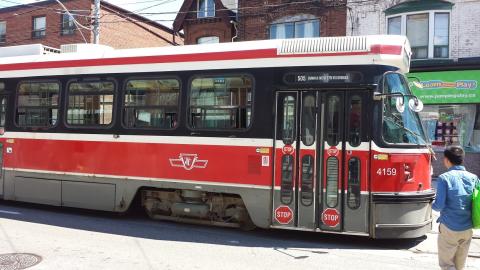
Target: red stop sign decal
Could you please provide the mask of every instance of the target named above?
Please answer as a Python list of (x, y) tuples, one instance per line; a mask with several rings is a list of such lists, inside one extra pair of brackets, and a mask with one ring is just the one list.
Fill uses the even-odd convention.
[(275, 219), (278, 223), (283, 224), (287, 224), (291, 222), (293, 218), (293, 213), (291, 209), (287, 206), (279, 206), (275, 211)]
[(338, 211), (336, 209), (332, 208), (328, 208), (324, 210), (322, 214), (322, 222), (326, 225), (330, 227), (335, 227), (339, 224), (340, 220), (340, 215)]
[(282, 153), (286, 155), (290, 155), (294, 153), (295, 150), (293, 146), (289, 144), (284, 146), (283, 145), (282, 152)]

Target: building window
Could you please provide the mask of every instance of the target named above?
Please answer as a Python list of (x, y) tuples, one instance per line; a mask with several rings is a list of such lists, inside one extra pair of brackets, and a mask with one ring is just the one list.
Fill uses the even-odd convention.
[(401, 35), (401, 17), (399, 16), (396, 17), (388, 18), (388, 31), (387, 29), (388, 34), (393, 35)]
[(33, 25), (32, 38), (40, 38), (45, 37), (46, 33), (46, 17), (44, 16), (40, 17), (34, 17), (33, 20)]
[(0, 22), (0, 43), (5, 43), (6, 41), (6, 22)]
[(124, 116), (124, 126), (128, 128), (144, 128), (171, 129), (177, 127), (179, 107), (180, 83), (175, 79), (139, 79), (137, 80), (129, 80), (126, 87), (124, 99), (125, 99)]
[(23, 82), (19, 84), (17, 95), (17, 101), (16, 122), (19, 127), (51, 127), (55, 125), (58, 119), (59, 99), (60, 86), (59, 83), (53, 82)]
[(206, 44), (219, 43), (219, 37), (215, 36), (209, 36), (205, 37), (201, 37), (197, 39), (197, 44)]
[(296, 16), (283, 18), (274, 22), (270, 26), (270, 39), (300, 38), (316, 37), (320, 37), (320, 22), (315, 16), (311, 15), (298, 15)]
[(213, 17), (215, 16), (215, 1), (213, 0), (198, 0), (198, 11), (197, 16), (198, 18)]
[(241, 129), (245, 129), (250, 126), (252, 114), (252, 79), (247, 76), (218, 76), (214, 77), (198, 77), (192, 80), (190, 90), (189, 115), (190, 113), (189, 122), (190, 126), (195, 129), (237, 130)]
[(412, 50), (413, 56), (412, 58), (419, 59), (423, 59), (428, 58), (428, 51), (429, 29), (429, 23), (428, 14), (416, 14), (414, 15), (408, 15), (406, 22), (407, 23), (406, 28), (406, 34), (410, 42)]
[(61, 34), (64, 35), (70, 35), (74, 34), (76, 28), (75, 25), (74, 18), (72, 15), (68, 14), (62, 14), (62, 29)]
[(115, 89), (115, 84), (110, 81), (98, 81), (94, 82), (75, 82), (70, 84), (68, 88), (67, 120), (67, 125), (88, 126), (106, 126), (112, 123), (113, 117), (113, 105)]
[(449, 42), (449, 13), (435, 13), (434, 41), (434, 58), (448, 58)]
[(409, 39), (412, 50), (412, 59), (445, 58), (449, 58), (449, 21), (450, 13), (444, 11), (440, 12), (432, 11), (427, 12), (413, 13), (391, 16), (393, 17), (387, 17), (387, 33), (397, 35), (406, 35)]

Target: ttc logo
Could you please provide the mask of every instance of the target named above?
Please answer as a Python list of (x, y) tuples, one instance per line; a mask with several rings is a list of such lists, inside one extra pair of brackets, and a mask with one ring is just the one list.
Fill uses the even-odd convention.
[(207, 167), (208, 160), (199, 160), (197, 154), (189, 154), (181, 153), (178, 159), (172, 158), (169, 159), (171, 167), (182, 167), (186, 170), (191, 170), (194, 168), (198, 168), (203, 169)]

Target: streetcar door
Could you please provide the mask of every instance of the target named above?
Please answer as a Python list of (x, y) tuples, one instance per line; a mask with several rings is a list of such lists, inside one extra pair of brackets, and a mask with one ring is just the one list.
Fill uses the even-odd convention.
[(344, 171), (343, 197), (344, 221), (343, 230), (349, 232), (368, 233), (369, 213), (369, 174), (370, 146), (369, 133), (372, 123), (368, 117), (367, 108), (370, 108), (368, 92), (347, 92), (345, 100), (345, 136)]
[(323, 124), (321, 137), (323, 149), (321, 150), (322, 156), (320, 172), (321, 178), (321, 191), (319, 195), (319, 206), (318, 217), (319, 229), (327, 231), (341, 231), (357, 233), (368, 233), (368, 165), (370, 144), (367, 139), (367, 131), (365, 127), (367, 118), (366, 109), (367, 96), (366, 92), (356, 91), (330, 91), (322, 93), (321, 116)]
[(273, 197), (273, 213), (272, 222), (273, 226), (296, 227), (311, 230), (316, 230), (316, 175), (318, 148), (317, 119), (319, 99), (318, 93), (313, 91), (277, 92), (276, 115), (275, 148), (275, 163)]
[[(5, 95), (4, 90), (4, 83), (0, 82), (0, 133), (3, 135), (5, 131), (5, 119), (6, 113), (7, 95)], [(4, 168), (3, 163), (4, 165), (4, 147), (3, 143), (0, 143), (0, 198), (3, 197), (4, 191)]]
[(368, 185), (367, 180), (369, 149), (366, 124), (366, 105), (368, 95), (364, 92), (355, 91), (332, 90), (334, 91), (300, 91), (278, 92), (276, 98), (275, 160), (273, 194), (272, 225), (278, 227), (294, 227), (300, 229), (330, 231), (345, 231), (359, 233), (368, 233)]

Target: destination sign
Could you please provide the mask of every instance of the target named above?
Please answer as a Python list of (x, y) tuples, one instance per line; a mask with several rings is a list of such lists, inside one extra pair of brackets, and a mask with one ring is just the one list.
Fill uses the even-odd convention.
[(357, 83), (362, 81), (362, 77), (361, 73), (355, 72), (308, 72), (304, 73), (289, 73), (284, 76), (284, 79), (287, 84), (327, 84), (350, 83)]

